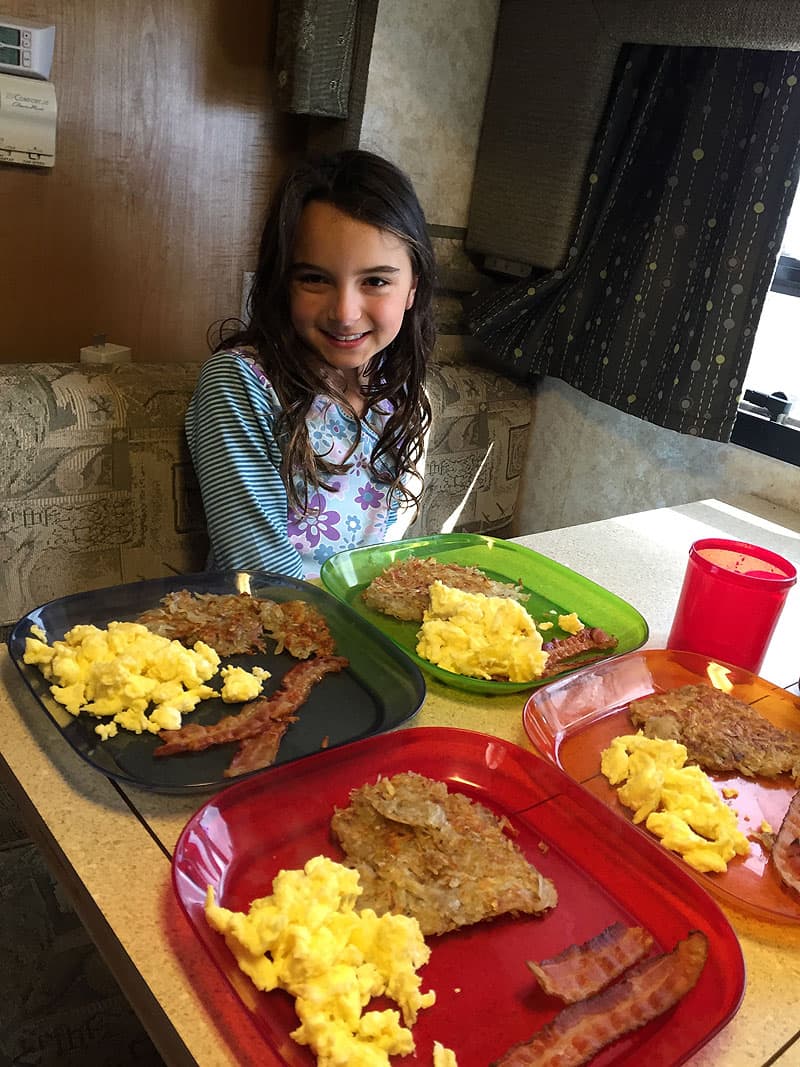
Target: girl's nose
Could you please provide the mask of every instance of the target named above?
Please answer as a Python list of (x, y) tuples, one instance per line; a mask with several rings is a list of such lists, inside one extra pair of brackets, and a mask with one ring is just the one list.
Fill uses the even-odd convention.
[(349, 286), (341, 286), (333, 290), (328, 312), (330, 321), (340, 326), (357, 323), (361, 316), (361, 305), (357, 289)]

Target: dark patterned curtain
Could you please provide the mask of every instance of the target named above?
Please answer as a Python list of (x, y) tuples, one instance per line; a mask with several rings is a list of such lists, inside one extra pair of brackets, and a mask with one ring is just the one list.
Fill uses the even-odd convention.
[(800, 54), (752, 50), (625, 45), (622, 50), (605, 119), (586, 180), (586, 197), (564, 268), (480, 293), (466, 306), (469, 328), (485, 345), (492, 363), (512, 378), (529, 383), (542, 374), (558, 377), (591, 397), (646, 420), (680, 432), (723, 441), (729, 439), (762, 305), (771, 280), (798, 178), (800, 131)]

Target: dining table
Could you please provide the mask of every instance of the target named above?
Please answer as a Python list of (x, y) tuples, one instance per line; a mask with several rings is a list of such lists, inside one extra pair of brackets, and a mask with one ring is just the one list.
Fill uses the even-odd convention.
[[(280, 1064), (237, 996), (210, 960), (178, 903), (171, 882), (172, 856), (182, 828), (207, 797), (167, 794), (120, 784), (87, 763), (67, 743), (32, 694), (5, 648), (0, 651), (0, 778), (18, 805), (22, 820), (168, 1067)], [(627, 601), (645, 617), (650, 631), (644, 648), (665, 648), (692, 542), (703, 537), (727, 537), (770, 548), (800, 568), (800, 513), (745, 494), (730, 500), (704, 499), (511, 538), (515, 542), (562, 564)], [(747, 981), (739, 1011), (687, 1061), (695, 1067), (746, 1067), (800, 1064), (800, 921), (771, 921), (726, 901), (720, 904), (741, 945)], [(398, 730), (427, 726), (454, 727), (493, 735), (534, 752), (522, 720), (528, 691), (489, 697), (447, 685), (428, 675), (424, 700), (418, 713)], [(791, 589), (759, 673), (768, 681), (795, 694), (800, 673), (800, 588)]]

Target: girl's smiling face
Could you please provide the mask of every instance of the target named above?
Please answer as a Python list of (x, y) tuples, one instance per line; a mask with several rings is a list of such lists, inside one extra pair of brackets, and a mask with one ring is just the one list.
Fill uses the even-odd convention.
[(350, 388), (355, 386), (364, 367), (399, 334), (406, 311), (413, 305), (416, 283), (407, 244), (393, 234), (353, 218), (326, 202), (312, 201), (303, 208), (293, 251), (290, 281), (290, 306), (292, 323), (298, 335), (330, 367), (340, 372)]

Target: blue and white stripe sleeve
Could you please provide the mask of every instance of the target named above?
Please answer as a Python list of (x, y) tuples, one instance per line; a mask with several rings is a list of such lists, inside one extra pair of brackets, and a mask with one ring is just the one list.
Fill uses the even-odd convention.
[(222, 570), (260, 570), (303, 578), (302, 559), (287, 537), (287, 493), (280, 475), (281, 453), (274, 436), (275, 401), (242, 359), (233, 353), (218, 353), (204, 364), (188, 409), (185, 424), (187, 440), (201, 491), (214, 566)]

